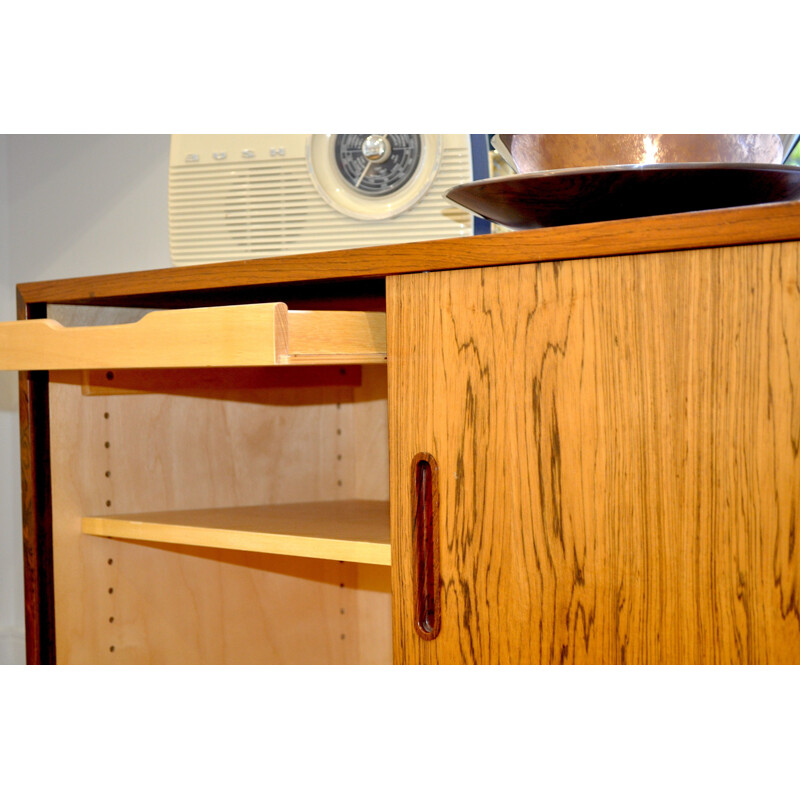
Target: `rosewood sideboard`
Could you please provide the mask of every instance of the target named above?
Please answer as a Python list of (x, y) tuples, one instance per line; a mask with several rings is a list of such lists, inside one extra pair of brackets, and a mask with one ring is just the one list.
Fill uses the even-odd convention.
[(0, 324), (0, 368), (19, 370), (27, 654), (29, 663), (264, 663), (531, 664), (800, 663), (800, 307), (800, 203), (784, 203), (398, 245), (24, 284), (18, 287), (18, 321)]

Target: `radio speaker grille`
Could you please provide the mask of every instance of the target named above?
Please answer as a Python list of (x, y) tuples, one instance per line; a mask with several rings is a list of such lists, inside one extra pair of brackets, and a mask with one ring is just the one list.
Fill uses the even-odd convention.
[(169, 218), (171, 255), (174, 265), (186, 265), (440, 238), (472, 234), (472, 216), (444, 200), (444, 193), (453, 186), (472, 180), (469, 148), (444, 148), (438, 173), (428, 193), (414, 207), (393, 219), (372, 221), (356, 220), (343, 215), (328, 205), (313, 186), (305, 157), (230, 163), (182, 164), (169, 166)]

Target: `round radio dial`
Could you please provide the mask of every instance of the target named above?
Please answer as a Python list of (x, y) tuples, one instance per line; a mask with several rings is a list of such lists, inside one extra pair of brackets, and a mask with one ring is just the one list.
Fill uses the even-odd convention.
[(403, 188), (413, 177), (419, 165), (422, 148), (420, 134), (340, 134), (335, 137), (334, 152), (336, 165), (343, 179), (357, 192), (374, 197), (388, 196)]
[(378, 221), (395, 217), (409, 209), (425, 197), (438, 173), (442, 149), (441, 136), (426, 134), (316, 134), (308, 137), (307, 156), (311, 179), (320, 194), (331, 207), (355, 219)]

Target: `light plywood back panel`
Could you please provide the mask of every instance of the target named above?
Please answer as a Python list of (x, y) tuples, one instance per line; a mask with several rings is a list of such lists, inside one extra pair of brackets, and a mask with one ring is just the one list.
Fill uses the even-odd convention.
[(342, 404), (340, 418), (343, 423), (344, 444), (350, 451), (347, 456), (337, 460), (337, 465), (342, 472), (353, 467), (351, 496), (361, 499), (389, 500), (388, 414), (387, 405), (387, 370), (385, 366), (362, 365), (362, 382), (353, 388), (353, 403)]
[[(134, 543), (81, 535), (80, 517), (177, 509), (349, 499), (366, 488), (363, 499), (387, 500), (389, 485), (359, 481), (359, 472), (385, 474), (388, 460), (385, 436), (373, 432), (386, 429), (385, 368), (376, 375), (370, 401), (353, 402), (362, 388), (313, 386), (238, 391), (222, 386), (216, 399), (205, 385), (202, 397), (150, 394), (83, 396), (78, 371), (51, 374), (51, 430), (57, 655), (60, 663), (387, 663), (391, 661), (389, 567), (174, 545)], [(376, 465), (372, 470), (354, 460), (356, 454)], [(369, 448), (358, 447), (358, 439), (368, 440)]]

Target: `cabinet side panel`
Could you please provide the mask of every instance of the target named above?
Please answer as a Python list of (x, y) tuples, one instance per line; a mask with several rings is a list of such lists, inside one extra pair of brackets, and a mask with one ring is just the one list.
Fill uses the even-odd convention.
[[(43, 372), (19, 372), (20, 475), (21, 481), (23, 559), (25, 610), (26, 660), (28, 664), (54, 664), (56, 659), (53, 583), (52, 522), (50, 499), (49, 422), (48, 375)], [(46, 306), (42, 304), (27, 304), (18, 290), (17, 295), (17, 316), (19, 320), (40, 318), (46, 315)]]
[[(800, 560), (794, 540), (800, 519), (800, 262), (796, 243), (403, 276), (387, 280), (394, 585), (394, 646), (397, 661), (463, 663), (796, 663), (800, 660)], [(415, 453), (428, 451), (439, 462), (442, 619), (440, 636), (427, 643), (414, 633), (411, 483), (407, 473)]]
[(48, 385), (47, 372), (20, 372), (19, 378), (20, 457), (25, 601), (26, 659), (28, 664), (52, 664), (56, 661), (52, 560), (52, 531), (50, 503), (49, 423), (48, 414)]
[[(353, 496), (355, 467), (345, 461), (355, 432), (346, 423), (352, 407), (353, 387), (311, 387), (250, 391), (238, 397), (222, 386), (220, 398), (148, 394), (83, 396), (77, 374), (53, 374), (51, 401), (56, 618), (60, 663), (387, 663), (391, 658), (388, 568), (376, 568), (376, 578), (359, 565), (220, 550), (108, 540), (80, 534), (80, 516), (140, 511), (341, 499)], [(387, 458), (385, 440), (378, 460)]]

